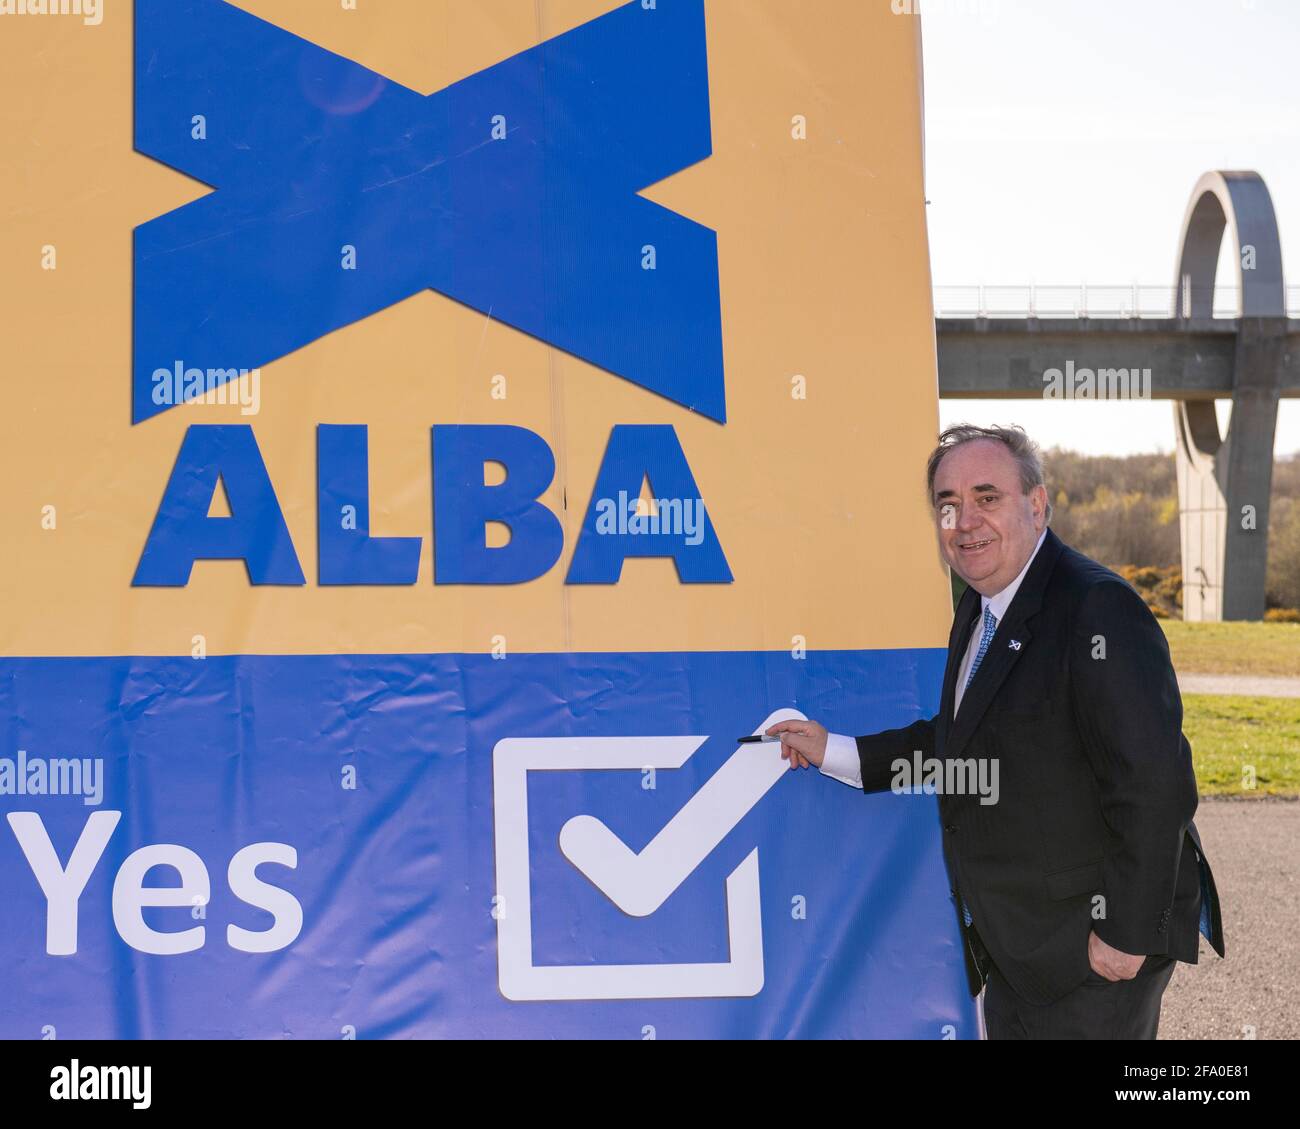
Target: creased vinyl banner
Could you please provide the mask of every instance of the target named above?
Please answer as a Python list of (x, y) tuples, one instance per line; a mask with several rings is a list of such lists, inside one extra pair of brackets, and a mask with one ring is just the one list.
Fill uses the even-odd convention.
[(976, 1037), (931, 795), (861, 795), (736, 738), (798, 714), (851, 734), (907, 723), (936, 709), (948, 605), (918, 480), (937, 416), (922, 173), (919, 24), (881, 0), (361, 0), (126, 0), (0, 10), (0, 257), (6, 385), (1, 448), (6, 535), (0, 669), (0, 1035), (13, 1038), (758, 1037)]

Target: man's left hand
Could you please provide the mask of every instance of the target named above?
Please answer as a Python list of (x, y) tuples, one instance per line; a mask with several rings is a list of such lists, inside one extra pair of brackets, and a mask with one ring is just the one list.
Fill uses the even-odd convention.
[(1145, 961), (1145, 956), (1128, 954), (1111, 946), (1102, 940), (1095, 932), (1090, 932), (1088, 944), (1088, 954), (1091, 967), (1099, 975), (1110, 981), (1130, 980), (1135, 977)]

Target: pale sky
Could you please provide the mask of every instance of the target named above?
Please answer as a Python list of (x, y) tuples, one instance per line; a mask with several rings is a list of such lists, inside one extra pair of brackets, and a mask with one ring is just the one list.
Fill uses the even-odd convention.
[[(1300, 283), (1300, 0), (922, 0), (926, 110), (927, 198), (934, 284), (1172, 284), (1182, 218), (1196, 179), (1211, 169), (1253, 169), (1265, 177), (1277, 212), (1288, 284)], [(1099, 454), (1173, 450), (1172, 407), (1168, 401), (1134, 404), (944, 401), (941, 419), (1023, 423), (1038, 440)], [(1300, 452), (1300, 400), (1282, 401), (1276, 453)], [(1221, 265), (1219, 282), (1232, 281)]]

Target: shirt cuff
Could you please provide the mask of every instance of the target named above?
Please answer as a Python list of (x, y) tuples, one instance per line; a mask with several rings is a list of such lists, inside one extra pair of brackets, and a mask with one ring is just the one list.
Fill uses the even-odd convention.
[(856, 788), (862, 788), (861, 765), (856, 739), (852, 737), (839, 734), (831, 733), (828, 737), (824, 759), (820, 769), (821, 773)]

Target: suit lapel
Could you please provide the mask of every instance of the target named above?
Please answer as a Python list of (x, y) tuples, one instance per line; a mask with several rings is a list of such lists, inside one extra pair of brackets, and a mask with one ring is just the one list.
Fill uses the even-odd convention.
[(963, 656), (968, 646), (981, 603), (979, 593), (968, 587), (958, 605), (951, 628), (940, 706), (940, 718), (945, 730), (951, 726), (955, 696), (955, 687)]
[[(944, 698), (945, 716), (952, 720), (945, 748), (945, 757), (959, 757), (1000, 687), (1028, 647), (1032, 636), (1028, 623), (1041, 607), (1047, 584), (1062, 549), (1062, 543), (1049, 529), (1042, 545), (996, 631), (980, 666), (963, 697), (960, 711), (953, 717), (952, 711), (955, 700), (955, 674), (969, 641), (970, 630), (964, 631), (965, 641), (957, 652), (950, 649), (948, 666), (952, 671), (952, 694)], [(945, 695), (950, 691), (945, 677)], [(980, 605), (977, 595), (974, 609)]]

